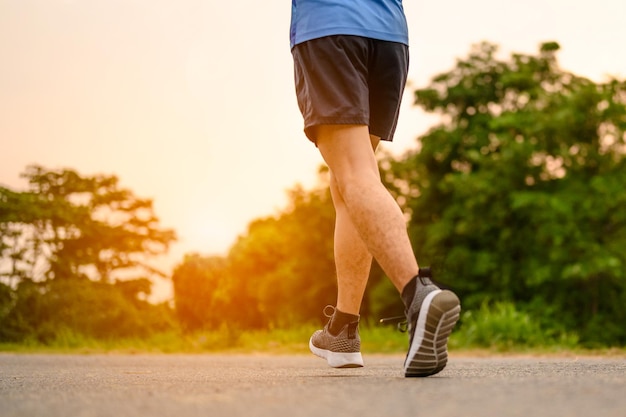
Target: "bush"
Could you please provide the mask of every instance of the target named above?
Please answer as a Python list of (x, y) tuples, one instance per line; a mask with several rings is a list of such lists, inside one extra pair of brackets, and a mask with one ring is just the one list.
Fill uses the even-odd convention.
[(86, 280), (55, 280), (39, 283), (27, 280), (20, 283), (12, 295), (14, 301), (9, 305), (4, 307), (7, 311), (0, 316), (0, 342), (21, 342), (29, 340), (35, 340), (43, 344), (51, 344), (60, 339), (64, 340), (76, 336), (101, 340), (135, 337), (142, 338), (158, 332), (170, 331), (176, 327), (171, 309), (166, 305), (153, 305), (125, 291), (123, 286)]
[(558, 328), (546, 328), (541, 325), (540, 321), (527, 312), (518, 310), (514, 304), (509, 302), (499, 302), (492, 305), (484, 302), (478, 310), (470, 310), (463, 313), (458, 331), (455, 338), (462, 347), (481, 347), (494, 348), (498, 350), (508, 350), (521, 347), (557, 347), (572, 348), (578, 345), (578, 336)]

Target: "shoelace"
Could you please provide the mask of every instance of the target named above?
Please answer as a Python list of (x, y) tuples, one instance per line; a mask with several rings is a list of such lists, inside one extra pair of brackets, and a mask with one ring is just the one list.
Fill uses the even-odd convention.
[[(378, 323), (384, 324), (388, 322), (398, 322), (396, 326), (399, 331), (404, 333), (408, 331), (408, 322), (406, 316), (396, 316), (392, 317), (386, 318), (381, 318)], [(420, 281), (423, 286), (433, 285), (432, 279), (432, 272), (430, 267), (421, 267), (418, 271), (417, 277)]]
[(408, 322), (406, 318), (406, 316), (393, 316), (395, 317), (383, 318), (379, 319), (379, 323), (384, 324), (391, 322), (397, 322), (396, 326), (398, 331), (405, 333), (408, 329)]
[(331, 318), (333, 315), (336, 309), (334, 306), (330, 305), (326, 305), (323, 310), (323, 314), (328, 318)]

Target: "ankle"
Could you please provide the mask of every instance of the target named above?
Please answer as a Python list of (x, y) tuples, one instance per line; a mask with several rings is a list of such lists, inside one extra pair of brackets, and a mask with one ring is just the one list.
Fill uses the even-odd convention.
[(432, 284), (432, 282), (430, 279), (432, 275), (430, 267), (426, 267), (418, 269), (418, 274), (411, 279), (405, 286), (402, 290), (401, 297), (407, 310), (411, 305), (415, 296), (417, 290), (420, 286), (424, 286)]
[(418, 285), (419, 275), (416, 275), (408, 282), (402, 290), (401, 295), (406, 310), (408, 310), (411, 305), (413, 300), (415, 296), (416, 290)]
[(329, 331), (332, 335), (336, 335), (340, 333), (343, 328), (347, 325), (351, 324), (356, 323), (358, 324), (360, 316), (343, 312), (336, 308), (332, 316), (328, 327)]

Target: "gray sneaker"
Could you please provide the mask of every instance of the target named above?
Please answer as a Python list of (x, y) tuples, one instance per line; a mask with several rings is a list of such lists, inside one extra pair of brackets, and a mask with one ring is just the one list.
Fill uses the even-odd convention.
[(424, 377), (433, 375), (443, 370), (447, 363), (448, 354), (447, 349), (448, 338), (459, 317), (461, 309), (458, 297), (452, 292), (448, 290), (442, 290), (431, 281), (430, 268), (421, 268), (418, 276), (419, 282), (413, 302), (406, 312), (409, 336), (409, 348), (404, 365), (405, 377)]
[(351, 368), (363, 366), (363, 360), (360, 351), (360, 339), (358, 331), (358, 321), (345, 325), (337, 335), (332, 335), (329, 330), (335, 308), (331, 306), (327, 306), (324, 310), (324, 314), (330, 318), (323, 330), (317, 330), (311, 337), (309, 343), (309, 347), (312, 353), (327, 360), (328, 364), (332, 367), (339, 368)]

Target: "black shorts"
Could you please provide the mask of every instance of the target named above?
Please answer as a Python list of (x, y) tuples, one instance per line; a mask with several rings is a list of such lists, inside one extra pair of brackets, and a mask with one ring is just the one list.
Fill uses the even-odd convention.
[(304, 131), (311, 141), (316, 142), (316, 126), (331, 124), (348, 124), (367, 125), (371, 134), (379, 137), (383, 140), (391, 141), (395, 132), (401, 101), (407, 78), (409, 59), (408, 47), (400, 43), (377, 40), (363, 37), (338, 35), (319, 38), (296, 45), (292, 50), (297, 99), (299, 107), (304, 119)]

